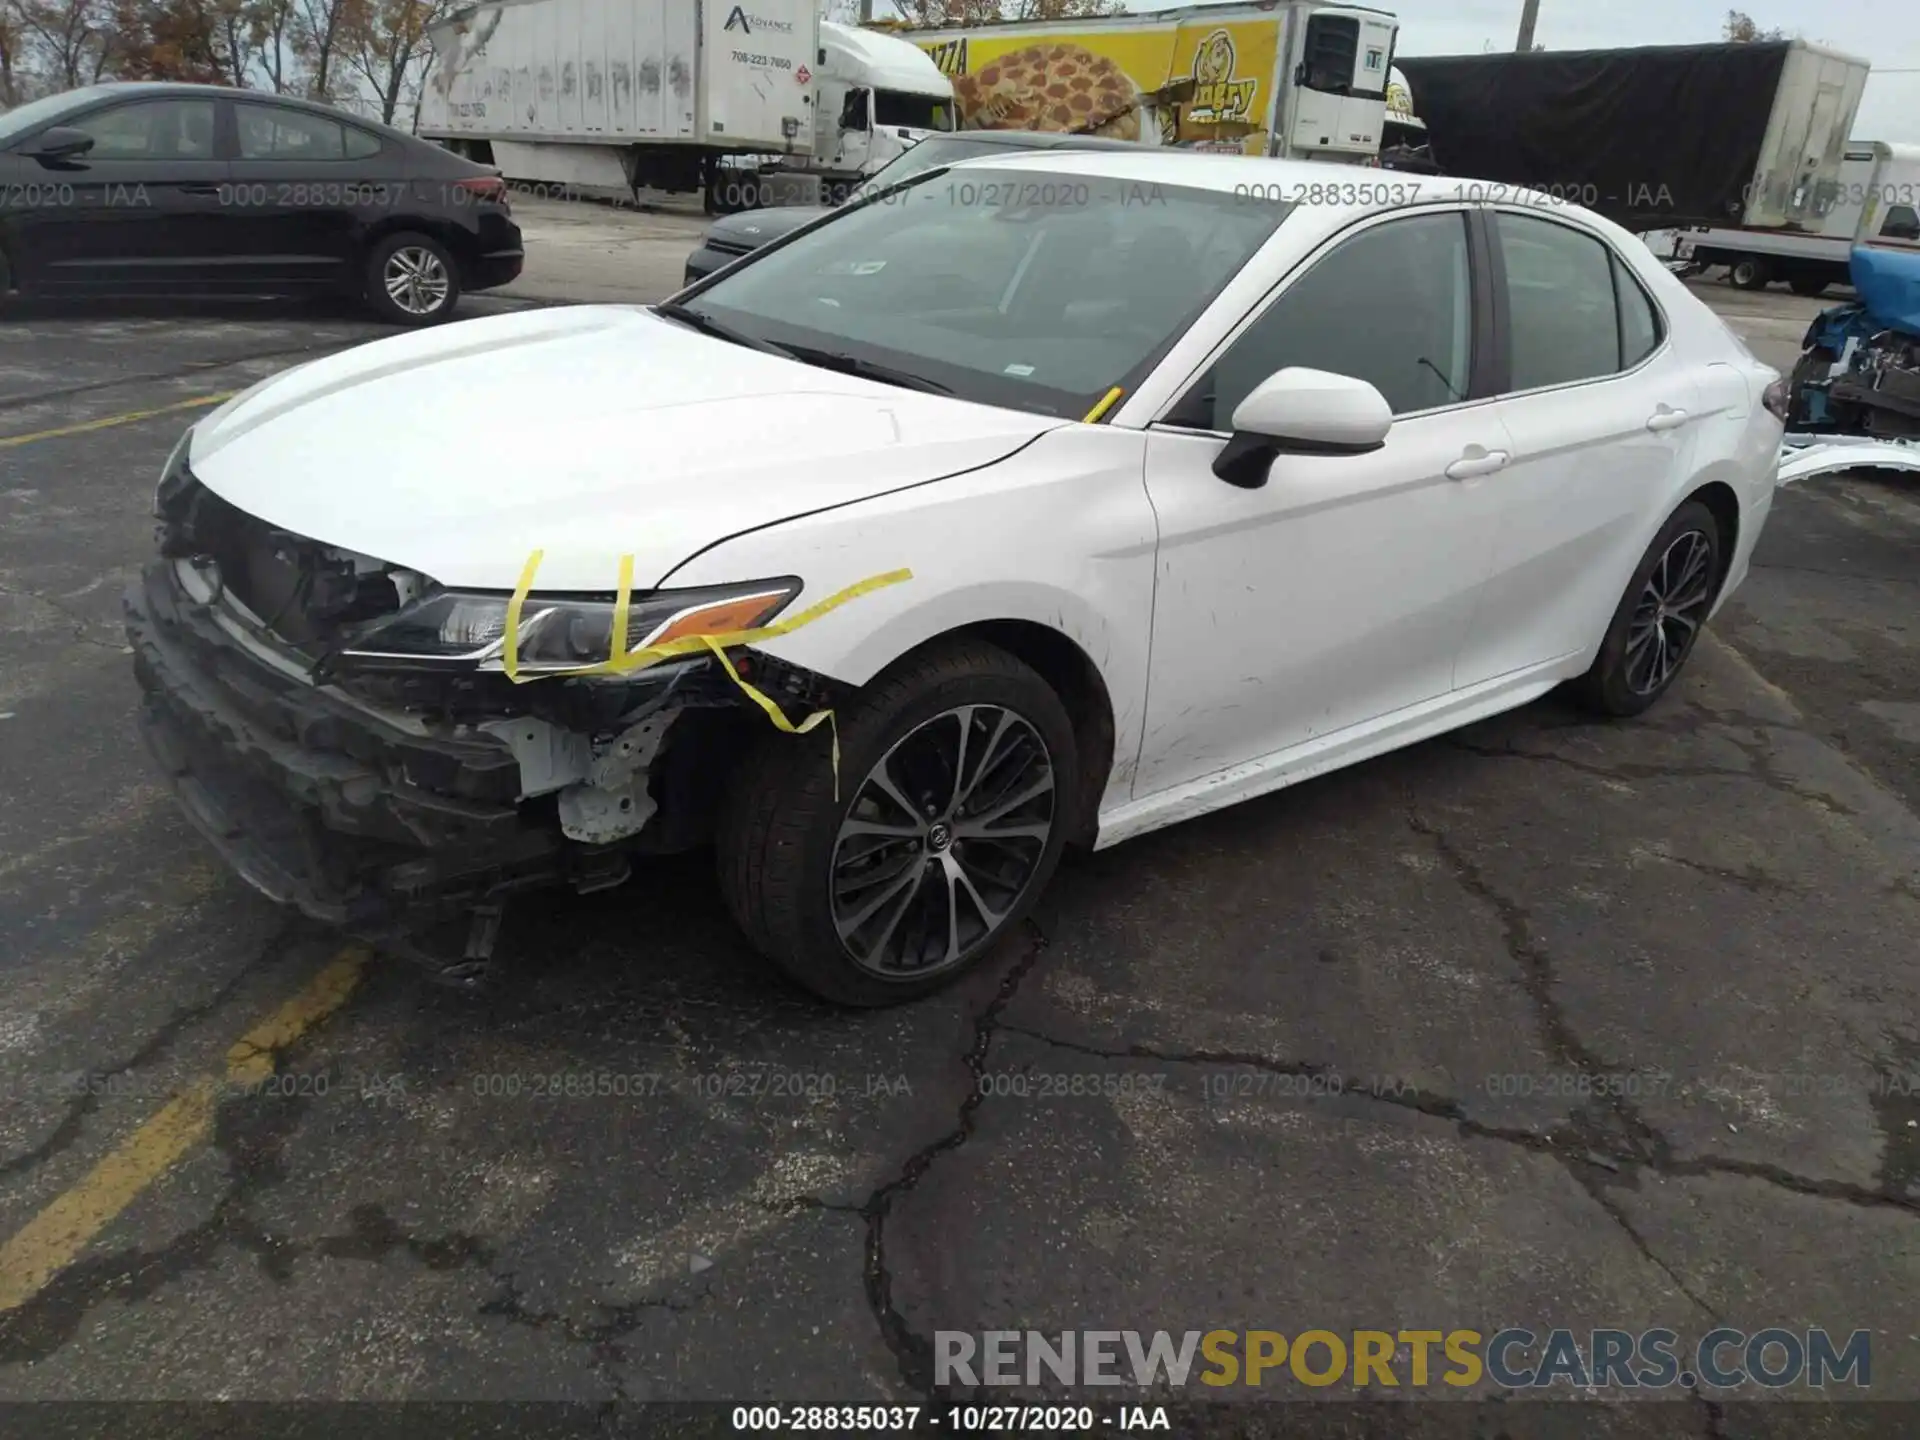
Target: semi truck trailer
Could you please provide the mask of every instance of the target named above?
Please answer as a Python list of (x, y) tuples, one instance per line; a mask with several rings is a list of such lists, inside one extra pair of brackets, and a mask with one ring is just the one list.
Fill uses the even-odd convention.
[(853, 183), (883, 166), (922, 136), (955, 129), (952, 84), (920, 49), (890, 35), (822, 22), (812, 0), (494, 0), (456, 13), (428, 31), (433, 53), (422, 97), (418, 133), (500, 169), (509, 179), (584, 190), (706, 192), (710, 211), (759, 204), (762, 183), (778, 173), (806, 174), (830, 183)]
[(1841, 178), (1842, 161), (1869, 70), (1867, 61), (1800, 40), (1783, 41), (1399, 59), (1436, 163), (1448, 175), (1538, 191), (1595, 210), (1639, 233), (1710, 227), (1817, 236)]

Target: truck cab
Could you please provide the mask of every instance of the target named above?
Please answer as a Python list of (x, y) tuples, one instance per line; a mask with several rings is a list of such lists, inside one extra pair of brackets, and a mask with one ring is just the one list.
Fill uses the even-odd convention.
[(815, 117), (816, 133), (811, 166), (830, 182), (851, 182), (876, 172), (926, 136), (957, 130), (952, 84), (921, 48), (893, 36), (822, 21)]
[(1387, 94), (1398, 27), (1397, 19), (1389, 12), (1359, 7), (1301, 5), (1292, 12), (1280, 54), (1285, 83), (1273, 87), (1285, 113), (1275, 116), (1272, 130), (1285, 157), (1351, 163), (1378, 155), (1387, 119)]

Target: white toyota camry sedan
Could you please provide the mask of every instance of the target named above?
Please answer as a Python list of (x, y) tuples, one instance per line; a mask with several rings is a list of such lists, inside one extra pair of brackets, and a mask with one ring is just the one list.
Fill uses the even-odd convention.
[(1772, 498), (1783, 387), (1630, 233), (1577, 208), (1456, 180), (1146, 150), (1005, 157), (934, 170), (808, 226), (657, 306), (552, 308), (391, 338), (295, 368), (230, 401), (183, 436), (159, 485), (160, 551), (127, 601), (149, 743), (200, 830), (257, 889), (335, 925), (432, 958), (412, 937), (471, 922), (471, 948), (446, 956), (445, 979), (473, 979), (503, 899), (528, 886), (613, 887), (653, 855), (712, 846), (724, 897), (751, 944), (820, 996), (856, 1006), (900, 1002), (952, 981), (1023, 919), (1068, 844), (1101, 848), (1521, 705), (1564, 683), (1603, 714), (1631, 717), (1671, 687), (1709, 619), (1744, 577)]

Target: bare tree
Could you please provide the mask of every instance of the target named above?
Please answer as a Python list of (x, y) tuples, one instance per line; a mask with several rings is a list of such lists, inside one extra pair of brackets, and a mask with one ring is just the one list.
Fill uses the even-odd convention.
[(901, 19), (912, 28), (985, 24), (1000, 21), (1057, 20), (1124, 14), (1124, 5), (1118, 0), (890, 0)]
[(339, 98), (338, 92), (349, 87), (343, 85), (338, 71), (342, 34), (356, 23), (352, 13), (369, 0), (292, 0), (292, 46), (306, 73), (305, 91), (310, 97), (325, 100)]
[(431, 53), (426, 30), (455, 7), (449, 0), (365, 0), (345, 10), (338, 39), (338, 59), (372, 91), (378, 116), (384, 123), (393, 124), (396, 112), (417, 92)]
[(252, 21), (255, 44), (252, 70), (274, 93), (287, 93), (294, 79), (297, 62), (294, 43), (295, 23), (295, 0), (253, 0), (247, 7)]
[(0, 108), (11, 108), (22, 101), (24, 38), (15, 0), (0, 0)]
[(115, 20), (104, 0), (12, 0), (10, 16), (22, 56), (31, 55), (47, 89), (57, 91), (97, 82), (106, 74), (118, 48)]
[(1723, 40), (1732, 43), (1751, 43), (1783, 40), (1788, 38), (1785, 31), (1778, 27), (1762, 30), (1754, 19), (1746, 13), (1738, 10), (1728, 10), (1723, 27)]

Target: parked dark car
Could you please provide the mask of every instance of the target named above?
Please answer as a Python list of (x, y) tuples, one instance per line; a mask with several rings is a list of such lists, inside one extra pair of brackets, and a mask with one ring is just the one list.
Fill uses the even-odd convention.
[(524, 254), (501, 174), (418, 138), (315, 102), (218, 87), (160, 83), (116, 83), (80, 88), (0, 114), (0, 297), (211, 295), (241, 297), (334, 293), (360, 298), (391, 324), (422, 325), (446, 319), (462, 293), (507, 284), (520, 273)]
[[(1066, 132), (1000, 131), (967, 131), (927, 138), (894, 159), (852, 192), (850, 199), (878, 191), (925, 170), (989, 154), (1039, 150), (1137, 150), (1138, 143)], [(683, 283), (689, 286), (739, 257), (785, 236), (839, 207), (827, 205), (802, 205), (746, 210), (719, 220), (708, 229), (686, 263)]]

